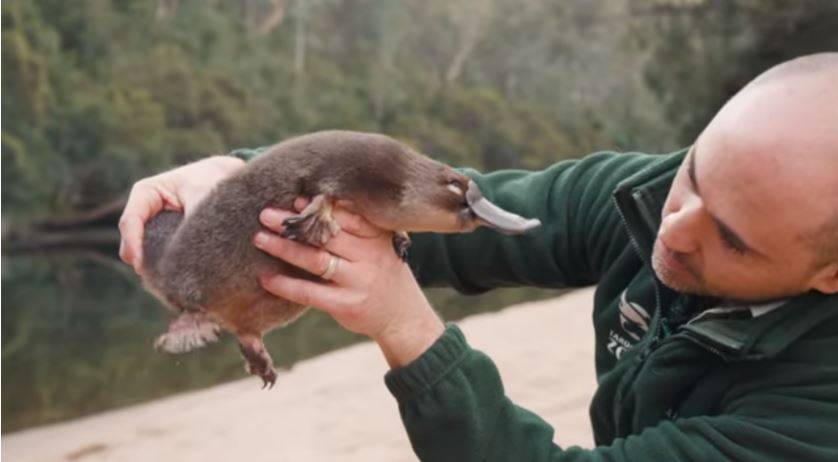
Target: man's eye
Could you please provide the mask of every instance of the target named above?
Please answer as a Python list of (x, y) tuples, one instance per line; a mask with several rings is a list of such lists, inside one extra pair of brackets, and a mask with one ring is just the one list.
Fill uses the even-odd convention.
[(733, 242), (726, 236), (722, 232), (722, 238), (721, 240), (725, 248), (739, 255), (744, 255), (747, 251)]

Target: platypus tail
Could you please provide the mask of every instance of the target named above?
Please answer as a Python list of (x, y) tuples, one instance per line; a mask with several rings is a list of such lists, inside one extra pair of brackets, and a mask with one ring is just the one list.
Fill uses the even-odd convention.
[(182, 213), (169, 211), (163, 211), (148, 221), (145, 227), (143, 243), (143, 264), (145, 272), (153, 278), (157, 273), (158, 264), (165, 251), (166, 248), (175, 232), (182, 222), (184, 217)]

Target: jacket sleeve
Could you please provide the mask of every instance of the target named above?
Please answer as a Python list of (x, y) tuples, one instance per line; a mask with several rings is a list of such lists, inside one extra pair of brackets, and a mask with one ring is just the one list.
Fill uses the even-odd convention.
[[(562, 449), (553, 443), (554, 429), (536, 415), (515, 405), (506, 397), (497, 369), (487, 356), (469, 347), (463, 335), (455, 325), (449, 325), (442, 337), (418, 359), (404, 368), (392, 370), (385, 377), (385, 382), (398, 402), (400, 413), (413, 448), (420, 460), (437, 462), (498, 461), (609, 462), (660, 461), (787, 461), (791, 460), (822, 461), (838, 460), (838, 444), (827, 429), (835, 428), (838, 414), (835, 404), (836, 376), (821, 377), (820, 383), (832, 380), (830, 386), (819, 383), (802, 386), (806, 391), (795, 396), (791, 389), (752, 390), (727, 403), (720, 414), (665, 421), (638, 434), (614, 440), (610, 445), (587, 449), (575, 446)], [(777, 419), (778, 415), (797, 417)]]
[(409, 262), (420, 284), (427, 286), (451, 286), (464, 293), (477, 293), (504, 286), (575, 287), (597, 283), (601, 272), (620, 251), (628, 247), (628, 238), (612, 196), (619, 182), (658, 160), (661, 156), (632, 153), (621, 154), (602, 152), (577, 160), (564, 161), (540, 171), (504, 170), (485, 174), (469, 169), (462, 170), (477, 183), (485, 197), (505, 209), (528, 218), (538, 218), (543, 225), (522, 235), (508, 236), (486, 228), (481, 228), (470, 234), (413, 234)]

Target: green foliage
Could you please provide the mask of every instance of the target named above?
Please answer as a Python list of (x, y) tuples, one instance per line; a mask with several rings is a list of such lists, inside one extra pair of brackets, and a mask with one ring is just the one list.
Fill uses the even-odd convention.
[[(690, 142), (720, 104), (760, 69), (791, 56), (835, 47), (835, 2), (808, 0), (790, 6), (780, 0), (524, 2), (485, 0), (411, 2), (323, 0), (240, 0), (233, 2), (116, 0), (10, 0), (3, 3), (3, 218), (19, 219), (60, 213), (102, 202), (126, 191), (133, 181), (170, 166), (239, 147), (269, 144), (291, 135), (328, 128), (381, 131), (406, 140), (446, 162), (485, 169), (536, 168), (599, 148), (669, 150)], [(282, 15), (274, 16), (276, 5), (283, 5)]]
[[(636, 36), (647, 35), (643, 44), (649, 51), (652, 63), (666, 63), (666, 69), (650, 66), (644, 70), (645, 81), (662, 106), (666, 120), (678, 131), (675, 140), (681, 144), (691, 143), (721, 106), (741, 88), (757, 75), (775, 64), (795, 57), (813, 53), (838, 50), (838, 2), (831, 0), (803, 0), (792, 2), (781, 0), (661, 0), (654, 6), (644, 0), (631, 0), (636, 13), (651, 14), (650, 20), (634, 23), (631, 28)], [(666, 37), (653, 42), (652, 37)]]
[[(387, 0), (7, 0), (2, 3), (2, 202), (4, 226), (91, 207), (125, 193), (134, 181), (175, 165), (235, 148), (267, 145), (296, 134), (335, 127), (388, 133), (451, 165), (482, 169), (537, 168), (598, 149), (670, 151), (692, 142), (717, 109), (750, 79), (773, 64), (804, 54), (838, 48), (838, 2), (831, 0), (599, 0), (568, 2), (524, 0), (393, 1)], [(72, 259), (3, 259), (3, 373), (3, 431), (135, 402), (244, 376), (236, 347), (229, 341), (177, 360), (154, 352), (150, 345), (165, 323), (163, 311), (137, 285), (113, 272)], [(268, 339), (281, 365), (356, 341), (324, 316), (313, 315)], [(553, 292), (513, 289), (466, 299), (445, 291), (431, 291), (433, 302), (451, 319)]]

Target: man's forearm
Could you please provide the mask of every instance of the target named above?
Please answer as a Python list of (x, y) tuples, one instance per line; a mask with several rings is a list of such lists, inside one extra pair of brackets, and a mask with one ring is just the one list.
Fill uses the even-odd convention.
[(394, 369), (408, 365), (425, 352), (441, 336), (445, 329), (443, 322), (423, 297), (424, 302), (423, 306), (418, 306), (409, 311), (412, 315), (410, 319), (402, 320), (396, 325), (386, 330), (374, 339), (379, 346), (389, 366)]

